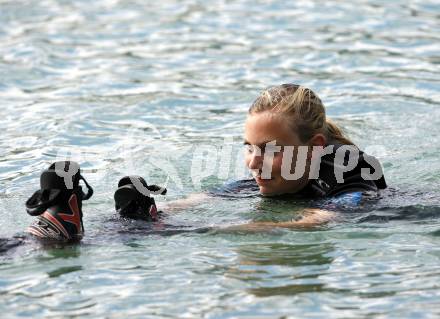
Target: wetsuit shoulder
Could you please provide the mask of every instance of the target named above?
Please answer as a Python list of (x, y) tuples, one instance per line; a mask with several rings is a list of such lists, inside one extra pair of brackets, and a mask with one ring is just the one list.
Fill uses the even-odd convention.
[[(337, 150), (344, 145), (335, 145), (332, 153), (322, 157), (319, 171), (318, 178), (311, 180), (304, 190), (304, 193), (312, 197), (333, 197), (348, 193), (359, 192), (376, 192), (387, 187), (381, 166), (378, 160), (374, 157), (366, 154), (353, 146), (345, 148), (338, 154)], [(353, 169), (345, 171), (351, 156), (357, 157), (357, 164)], [(342, 157), (336, 160), (336, 154)], [(373, 177), (375, 174), (377, 178), (370, 178), (369, 176)]]

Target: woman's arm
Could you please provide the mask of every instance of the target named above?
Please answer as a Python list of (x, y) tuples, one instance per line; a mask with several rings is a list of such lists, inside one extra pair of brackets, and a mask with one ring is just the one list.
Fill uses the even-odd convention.
[(320, 209), (311, 208), (309, 209), (304, 209), (301, 219), (293, 221), (283, 222), (253, 222), (246, 224), (237, 225), (225, 227), (221, 230), (254, 231), (261, 231), (270, 230), (277, 227), (286, 228), (311, 228), (323, 225), (331, 221), (336, 219), (337, 215), (336, 212)]
[(163, 202), (159, 203), (160, 208), (166, 212), (176, 212), (176, 211), (185, 209), (198, 205), (207, 200), (208, 200), (208, 195), (205, 193), (196, 193), (194, 194), (190, 194), (188, 197), (171, 201), (167, 202)]

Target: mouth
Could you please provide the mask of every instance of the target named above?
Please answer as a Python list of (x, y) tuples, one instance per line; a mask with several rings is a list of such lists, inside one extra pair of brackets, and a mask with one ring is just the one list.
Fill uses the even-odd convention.
[(274, 179), (272, 178), (268, 179), (264, 179), (260, 176), (262, 175), (254, 175), (254, 177), (258, 185), (265, 185), (269, 183)]

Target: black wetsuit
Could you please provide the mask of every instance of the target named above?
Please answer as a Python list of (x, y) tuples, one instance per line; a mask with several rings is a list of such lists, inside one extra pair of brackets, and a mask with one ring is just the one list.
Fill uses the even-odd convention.
[[(344, 166), (336, 164), (336, 151), (345, 145), (335, 145), (333, 153), (322, 156), (319, 172), (319, 177), (316, 179), (311, 179), (304, 189), (298, 193), (307, 197), (333, 197), (352, 192), (362, 192), (371, 191), (376, 192), (381, 189), (385, 189), (387, 186), (380, 163), (375, 157), (366, 154), (356, 148), (351, 150), (357, 152), (359, 156), (356, 166), (352, 170), (344, 171), (347, 164), (350, 151), (346, 147), (345, 155), (341, 162)], [(379, 175), (378, 178), (372, 179), (365, 178), (367, 172), (370, 174)], [(337, 176), (341, 176), (339, 182)]]

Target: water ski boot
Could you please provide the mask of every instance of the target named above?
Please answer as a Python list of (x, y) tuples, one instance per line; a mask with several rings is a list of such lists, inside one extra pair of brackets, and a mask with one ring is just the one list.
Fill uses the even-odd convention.
[[(52, 164), (47, 170), (43, 171), (40, 177), (40, 185), (41, 189), (35, 192), (26, 202), (26, 209), (28, 214), (32, 216), (37, 216), (36, 220), (28, 227), (27, 232), (41, 239), (60, 241), (67, 242), (80, 240), (84, 233), (82, 207), (82, 200), (88, 200), (93, 194), (93, 190), (80, 173), (80, 168), (78, 163), (70, 161), (60, 161)], [(79, 184), (81, 179), (87, 188), (87, 193), (82, 192), (82, 188)]]
[(153, 195), (166, 195), (167, 190), (156, 185), (148, 185), (142, 177), (138, 176), (125, 176), (118, 182), (118, 188), (114, 194), (115, 206), (116, 211), (123, 217), (148, 221), (158, 221), (160, 212), (158, 212)]

